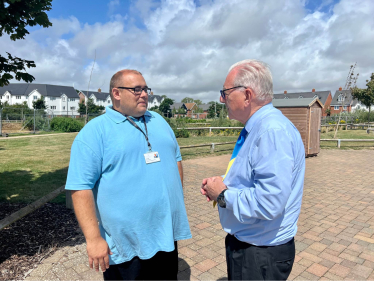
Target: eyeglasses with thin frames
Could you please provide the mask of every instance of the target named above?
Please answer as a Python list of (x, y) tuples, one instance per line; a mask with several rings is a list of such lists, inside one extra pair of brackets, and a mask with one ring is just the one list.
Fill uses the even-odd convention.
[(146, 87), (142, 88), (143, 87), (133, 87), (135, 88), (129, 87), (115, 87), (121, 89), (125, 89), (132, 90), (133, 94), (137, 96), (141, 95), (141, 94), (143, 91), (147, 93), (149, 95), (151, 92), (151, 88)]
[(236, 86), (228, 89), (220, 90), (221, 97), (224, 99), (226, 98), (226, 96), (230, 95), (225, 93), (226, 91), (242, 87), (246, 88), (248, 87), (242, 86)]

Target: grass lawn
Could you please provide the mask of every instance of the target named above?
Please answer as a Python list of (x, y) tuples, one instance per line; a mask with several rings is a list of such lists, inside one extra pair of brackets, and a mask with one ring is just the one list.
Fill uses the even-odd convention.
[[(50, 136), (22, 138), (18, 139), (4, 138), (0, 139), (0, 202), (32, 202), (65, 184), (70, 154), (70, 149), (73, 141), (77, 133), (54, 135)], [(234, 144), (227, 145), (217, 146), (214, 154), (210, 154), (210, 147), (180, 149), (184, 160), (188, 159), (207, 156), (225, 154), (231, 154)], [(202, 137), (192, 137), (185, 139), (178, 139), (179, 145), (181, 146), (197, 144), (214, 143), (236, 141), (237, 136), (206, 136)], [(65, 203), (65, 195), (63, 193), (51, 202)]]
[[(366, 130), (339, 130), (337, 134), (336, 139), (374, 139), (374, 134), (372, 133), (368, 134), (367, 135)], [(374, 148), (374, 142), (341, 142), (341, 148), (339, 149), (370, 149)], [(335, 142), (320, 142), (320, 144), (321, 148), (325, 148), (330, 149), (337, 148), (337, 143)], [(334, 137), (334, 133), (335, 132), (331, 131), (327, 133), (321, 133), (321, 139), (333, 139)]]

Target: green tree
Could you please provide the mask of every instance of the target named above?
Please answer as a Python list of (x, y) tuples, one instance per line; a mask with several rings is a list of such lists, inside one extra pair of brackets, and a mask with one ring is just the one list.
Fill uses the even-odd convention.
[[(87, 113), (90, 114), (101, 114), (102, 112), (105, 108), (104, 106), (99, 106), (95, 105), (92, 99), (88, 99), (87, 103), (88, 107)], [(84, 100), (77, 105), (79, 106), (78, 111), (81, 115), (85, 115), (86, 113), (86, 106), (84, 102)]]
[(184, 103), (193, 103), (194, 101), (192, 98), (186, 97), (182, 99), (181, 102)]
[(159, 107), (159, 109), (162, 113), (167, 115), (168, 118), (171, 111), (170, 107), (174, 102), (173, 100), (169, 98), (165, 98), (161, 103)]
[(358, 100), (364, 105), (369, 108), (368, 121), (369, 123), (370, 119), (370, 114), (371, 106), (374, 105), (374, 72), (373, 74), (372, 72), (370, 81), (366, 79), (367, 85), (366, 83), (367, 89), (363, 89), (357, 88), (357, 86), (351, 89), (352, 91), (352, 96)]
[(23, 119), (25, 115), (33, 115), (33, 110), (29, 108), (26, 101), (21, 104), (19, 104), (9, 105), (7, 101), (2, 104), (2, 119), (5, 120), (7, 119), (12, 120), (21, 120)]
[[(26, 27), (39, 25), (45, 28), (53, 26), (45, 12), (51, 10), (51, 4), (52, 0), (0, 0), (0, 37), (6, 34), (10, 35), (10, 39), (14, 41), (25, 38), (25, 36), (29, 33)], [(36, 67), (34, 61), (22, 59), (12, 55), (9, 53), (5, 56), (0, 55), (0, 87), (2, 87), (9, 84), (9, 80), (14, 78), (19, 81), (31, 82), (36, 79), (26, 72), (26, 68)]]
[(197, 100), (193, 100), (193, 103), (194, 101), (197, 105), (201, 105), (202, 103), (202, 101), (198, 99)]
[(43, 95), (40, 99), (36, 99), (38, 100), (32, 102), (33, 108), (36, 109), (46, 109), (47, 107), (45, 103), (45, 102)]
[(208, 110), (208, 118), (215, 118), (219, 116), (220, 116), (221, 111), (223, 107), (223, 104), (216, 102), (209, 102), (210, 106)]

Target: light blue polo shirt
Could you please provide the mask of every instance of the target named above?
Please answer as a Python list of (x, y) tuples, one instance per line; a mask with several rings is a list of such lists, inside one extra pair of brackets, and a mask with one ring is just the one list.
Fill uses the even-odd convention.
[[(182, 160), (178, 144), (174, 134), (167, 122), (158, 113), (146, 111), (145, 116), (149, 138), (153, 151), (158, 151), (161, 162), (146, 164), (144, 155), (148, 150), (147, 142), (143, 134), (137, 129), (121, 114), (108, 105), (105, 114), (92, 120), (82, 129), (73, 142), (66, 186), (66, 190), (83, 190), (92, 189), (95, 197), (97, 216), (99, 220), (101, 235), (107, 242), (113, 254), (110, 258), (110, 264), (117, 264), (131, 260), (135, 255), (142, 259), (148, 259), (152, 257), (159, 251), (169, 252), (174, 250), (174, 241), (191, 238), (191, 234), (184, 203), (183, 190), (178, 169), (177, 162)], [(137, 125), (145, 132), (143, 117), (139, 120), (132, 118)]]

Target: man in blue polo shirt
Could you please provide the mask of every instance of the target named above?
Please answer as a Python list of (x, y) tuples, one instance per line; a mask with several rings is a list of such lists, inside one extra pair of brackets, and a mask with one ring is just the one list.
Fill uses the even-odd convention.
[(177, 240), (191, 238), (184, 202), (182, 185), (183, 179), (182, 158), (174, 133), (164, 119), (156, 113), (147, 111), (148, 95), (151, 91), (140, 72), (133, 70), (123, 70), (116, 73), (110, 81), (110, 94), (114, 106), (107, 106), (105, 114), (90, 121), (77, 136), (72, 146), (70, 163), (65, 189), (73, 191), (72, 196), (75, 213), (86, 239), (90, 267), (99, 270), (99, 264), (106, 280), (156, 279), (177, 280), (178, 264)]
[(239, 137), (231, 158), (225, 177), (215, 177), (202, 180), (201, 193), (207, 197), (208, 201), (213, 200), (218, 203), (219, 214), (222, 227), (228, 234), (225, 241), (226, 249), (226, 257), (229, 280), (287, 280), (292, 268), (295, 256), (295, 248), (294, 237), (297, 231), (297, 223), (300, 212), (302, 198), (305, 168), (305, 150), (300, 134), (294, 125), (278, 110), (272, 106), (273, 88), (272, 77), (269, 69), (265, 63), (255, 60), (244, 60), (233, 65), (230, 69), (221, 92), (220, 102), (225, 103), (228, 110), (229, 118), (242, 122), (245, 126)]

